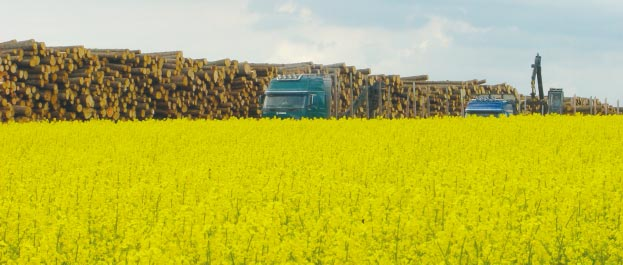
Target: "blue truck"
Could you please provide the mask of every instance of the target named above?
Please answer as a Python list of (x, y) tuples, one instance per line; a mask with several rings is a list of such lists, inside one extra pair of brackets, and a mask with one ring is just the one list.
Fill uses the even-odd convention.
[(492, 116), (498, 117), (503, 116), (508, 116), (516, 114), (515, 111), (515, 106), (513, 101), (504, 99), (488, 98), (477, 98), (470, 101), (467, 106), (465, 110), (465, 116), (481, 116), (485, 117)]

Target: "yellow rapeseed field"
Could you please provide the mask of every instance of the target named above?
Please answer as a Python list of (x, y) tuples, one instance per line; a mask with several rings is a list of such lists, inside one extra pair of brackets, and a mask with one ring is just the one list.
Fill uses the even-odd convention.
[(555, 116), (521, 116), (508, 118), (456, 118), (408, 120), (267, 120), (110, 122), (106, 121), (14, 124), (0, 124), (0, 263), (92, 264), (97, 263), (179, 264), (190, 263), (395, 264), (623, 264), (623, 232), (621, 216), (623, 209), (623, 117)]

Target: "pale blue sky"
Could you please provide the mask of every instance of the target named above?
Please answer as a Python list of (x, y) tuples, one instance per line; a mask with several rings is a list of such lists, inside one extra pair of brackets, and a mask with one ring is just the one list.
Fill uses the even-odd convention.
[(376, 73), (408, 75), (425, 74), (436, 80), (486, 79), (491, 83), (506, 82), (516, 87), (524, 94), (530, 94), (531, 65), (537, 52), (543, 56), (543, 79), (546, 87), (564, 87), (566, 95), (595, 96), (615, 104), (617, 99), (623, 98), (623, 49), (623, 0), (605, 0), (584, 1), (574, 0), (539, 0), (459, 1), (453, 0), (421, 1), (379, 1), (277, 0), (183, 1), (60, 0), (2, 1), (3, 17), (6, 26), (0, 27), (0, 40), (33, 38), (50, 45), (82, 44), (94, 48), (131, 48), (146, 51), (182, 50), (186, 56), (214, 60), (226, 57), (251, 62), (288, 62), (311, 61), (324, 64), (343, 62), (363, 68), (368, 66)]

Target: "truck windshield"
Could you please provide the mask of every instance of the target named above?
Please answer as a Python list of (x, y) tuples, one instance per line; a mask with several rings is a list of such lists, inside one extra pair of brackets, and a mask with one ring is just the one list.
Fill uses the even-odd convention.
[(305, 99), (305, 95), (285, 94), (268, 94), (264, 104), (264, 108), (300, 108), (304, 107)]

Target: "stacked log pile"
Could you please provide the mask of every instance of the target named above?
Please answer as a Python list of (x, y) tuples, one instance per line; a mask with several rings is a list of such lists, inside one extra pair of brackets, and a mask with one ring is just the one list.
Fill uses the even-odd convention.
[[(293, 64), (253, 64), (227, 59), (210, 62), (204, 59), (185, 58), (181, 52), (142, 53), (138, 50), (120, 49), (88, 49), (81, 46), (48, 47), (43, 43), (32, 40), (20, 41), (13, 40), (0, 44), (0, 72), (8, 73), (6, 81), (1, 84), (1, 116), (2, 121), (111, 119), (118, 120), (160, 118), (193, 118), (226, 119), (230, 117), (261, 117), (259, 96), (266, 90), (271, 79), (280, 74), (324, 73), (333, 74), (337, 85), (333, 91), (340, 99), (332, 108), (333, 115), (340, 114), (349, 109), (350, 102), (360, 95), (364, 84), (374, 81), (368, 77), (370, 69), (357, 69), (342, 63), (331, 65), (319, 65), (309, 62)], [(388, 80), (400, 80), (395, 76), (389, 76)], [(398, 83), (394, 82), (389, 85), (398, 88)]]
[[(600, 99), (591, 97), (589, 98), (573, 96), (574, 97), (565, 97), (563, 100), (564, 107), (563, 108), (563, 114), (572, 115), (578, 114), (583, 115), (614, 115), (623, 113), (623, 112), (619, 107), (619, 111), (617, 111), (618, 106), (612, 106), (606, 102), (602, 102)], [(528, 102), (532, 99), (529, 96), (520, 95), (521, 112), (525, 114), (533, 113), (540, 113), (540, 106), (537, 105), (533, 106), (535, 110), (529, 110), (530, 107)], [(548, 98), (546, 95), (544, 101), (548, 102)]]
[(462, 111), (470, 100), (480, 96), (494, 96), (498, 98), (506, 98), (507, 94), (511, 98), (519, 98), (519, 94), (515, 88), (507, 84), (485, 85), (486, 80), (450, 81), (428, 81), (427, 75), (403, 78), (403, 89), (408, 91), (408, 97), (412, 99), (414, 103), (410, 107), (409, 114), (405, 117), (415, 117), (456, 116), (463, 115)]
[[(361, 69), (342, 63), (323, 65), (308, 62), (285, 64), (250, 63), (227, 59), (214, 61), (186, 58), (181, 51), (143, 53), (139, 50), (119, 49), (90, 49), (80, 46), (47, 47), (45, 43), (32, 40), (19, 41), (13, 40), (0, 43), (0, 121), (109, 119), (114, 120), (130, 120), (178, 118), (226, 119), (230, 117), (261, 117), (259, 98), (267, 88), (270, 80), (278, 75), (318, 73), (331, 75), (335, 85), (332, 92), (336, 99), (331, 106), (332, 115), (355, 117), (374, 117), (401, 118), (458, 115), (470, 99), (482, 94), (502, 94), (520, 97), (515, 88), (505, 84), (495, 85), (485, 85), (485, 80), (453, 81), (428, 81), (428, 76), (401, 77), (397, 75), (372, 75), (370, 69)], [(566, 100), (566, 113), (571, 113), (574, 101), (576, 113), (615, 114), (616, 109), (595, 99), (576, 98)]]
[(231, 117), (258, 117), (262, 114), (257, 98), (273, 76), (273, 71), (252, 71), (248, 63), (227, 59), (212, 62), (202, 59), (184, 58), (182, 52), (142, 53), (138, 50), (118, 49), (87, 49), (81, 46), (48, 47), (43, 43), (30, 40), (18, 42), (14, 40), (0, 44), (0, 71), (8, 74), (1, 86), (1, 120), (70, 120), (107, 119), (118, 120), (160, 118), (210, 118), (225, 119)]
[(611, 105), (596, 98), (591, 98), (577, 97), (565, 97), (564, 102), (564, 114), (574, 114), (597, 115), (603, 115), (620, 114), (620, 109), (617, 113), (617, 107)]

